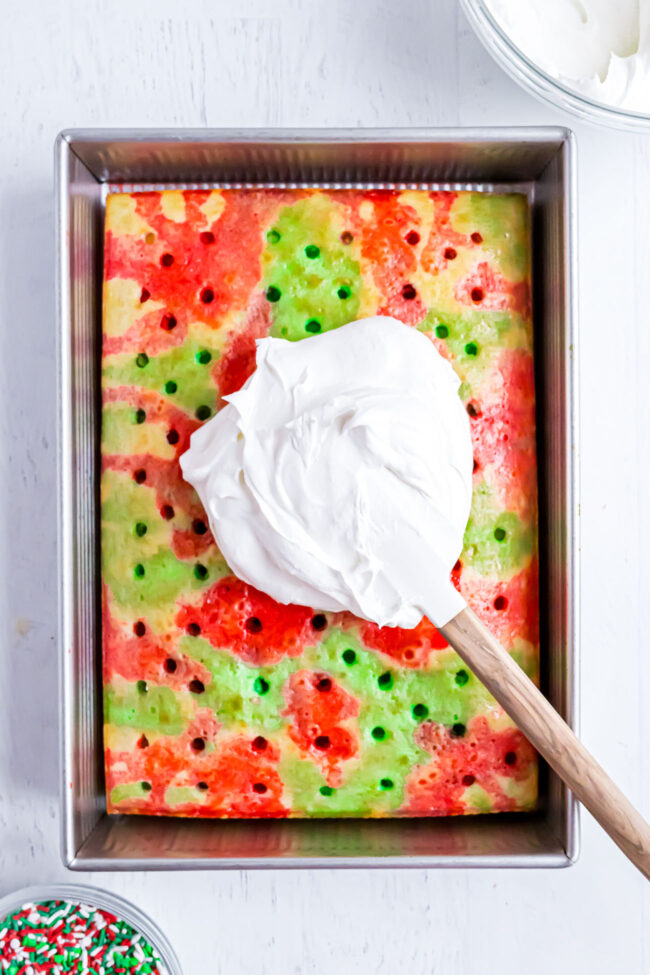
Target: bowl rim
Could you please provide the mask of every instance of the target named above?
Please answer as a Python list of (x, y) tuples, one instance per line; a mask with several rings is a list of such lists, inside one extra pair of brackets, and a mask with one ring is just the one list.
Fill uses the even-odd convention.
[(121, 896), (105, 889), (83, 884), (54, 883), (28, 886), (12, 891), (0, 898), (0, 923), (10, 914), (31, 902), (37, 903), (49, 900), (62, 900), (108, 911), (115, 914), (132, 926), (148, 940), (158, 953), (163, 966), (162, 975), (182, 975), (182, 970), (175, 952), (163, 931), (158, 926), (145, 912), (132, 902)]
[(507, 74), (541, 100), (555, 107), (564, 108), (580, 118), (594, 124), (636, 132), (645, 130), (650, 131), (650, 113), (646, 114), (612, 106), (584, 95), (555, 78), (529, 57), (515, 43), (492, 13), (486, 0), (460, 0), (461, 6), (470, 24), (488, 52)]

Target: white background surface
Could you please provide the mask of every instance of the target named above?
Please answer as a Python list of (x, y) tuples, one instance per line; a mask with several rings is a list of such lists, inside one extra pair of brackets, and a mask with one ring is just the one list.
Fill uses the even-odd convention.
[(650, 633), (649, 519), (650, 431), (650, 138), (592, 129), (534, 101), (503, 74), (478, 43), (452, 0), (325, 0), (238, 0), (130, 0), (5, 1), (0, 44), (0, 894), (29, 883), (69, 879), (98, 883), (133, 898), (167, 929), (187, 975), (291, 975), (299, 973), (401, 973), (435, 975), (650, 972), (650, 888), (584, 813), (583, 852), (578, 865), (564, 871), (396, 871), (116, 874), (70, 876), (61, 865), (58, 846), (56, 653), (55, 420), (52, 146), (57, 130), (70, 126), (248, 126), (570, 124), (577, 134), (579, 157), (582, 451), (582, 729), (584, 740), (649, 817)]

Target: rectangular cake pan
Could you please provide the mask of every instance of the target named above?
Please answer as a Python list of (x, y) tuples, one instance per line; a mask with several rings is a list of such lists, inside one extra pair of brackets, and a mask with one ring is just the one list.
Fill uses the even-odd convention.
[(543, 689), (555, 707), (575, 729), (577, 693), (577, 483), (576, 344), (573, 290), (575, 253), (574, 148), (571, 133), (558, 127), (509, 129), (273, 130), (66, 131), (57, 138), (56, 159), (60, 414), (59, 495), (62, 854), (66, 866), (81, 870), (278, 867), (547, 867), (568, 865), (577, 858), (578, 820), (575, 802), (558, 778), (542, 763), (540, 807), (536, 813), (411, 820), (200, 821), (106, 814), (103, 777), (99, 523), (98, 499), (103, 208), (107, 189), (256, 184), (278, 185), (397, 186), (521, 190), (530, 196), (533, 218), (533, 277), (540, 499), (540, 544)]

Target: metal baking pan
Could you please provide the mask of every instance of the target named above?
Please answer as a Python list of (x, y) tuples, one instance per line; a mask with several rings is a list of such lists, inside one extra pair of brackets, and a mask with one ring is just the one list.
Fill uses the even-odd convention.
[(558, 127), (509, 129), (269, 130), (66, 131), (57, 137), (56, 158), (60, 434), (59, 441), (59, 495), (62, 851), (67, 866), (82, 870), (278, 867), (465, 867), (470, 866), (547, 867), (568, 865), (577, 857), (578, 818), (574, 801), (556, 775), (542, 765), (540, 807), (536, 813), (411, 820), (204, 821), (106, 815), (103, 776), (98, 489), (103, 207), (108, 186), (286, 184), (391, 185), (398, 184), (487, 189), (520, 189), (530, 195), (533, 217), (533, 282), (538, 424), (543, 689), (559, 712), (575, 728), (577, 688), (577, 438), (574, 298), (575, 259), (574, 148), (571, 133)]

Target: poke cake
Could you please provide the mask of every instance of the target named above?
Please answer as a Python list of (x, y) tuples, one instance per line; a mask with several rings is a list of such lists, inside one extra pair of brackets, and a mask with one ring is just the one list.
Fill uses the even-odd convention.
[(360, 318), (387, 314), (423, 332), (454, 367), (471, 427), (474, 458), (472, 509), (452, 580), (468, 603), (533, 680), (538, 678), (537, 486), (528, 202), (524, 195), (461, 191), (249, 188), (109, 194), (106, 206), (103, 307), (101, 529), (105, 772), (108, 812), (226, 818), (433, 816), (531, 810), (537, 800), (537, 756), (525, 738), (425, 617), (413, 630), (382, 626), (316, 606), (282, 605), (235, 577), (219, 551), (196, 493), (183, 479), (179, 463), (193, 432), (221, 408), (224, 396), (239, 389), (255, 368), (256, 339), (269, 335), (297, 342)]

